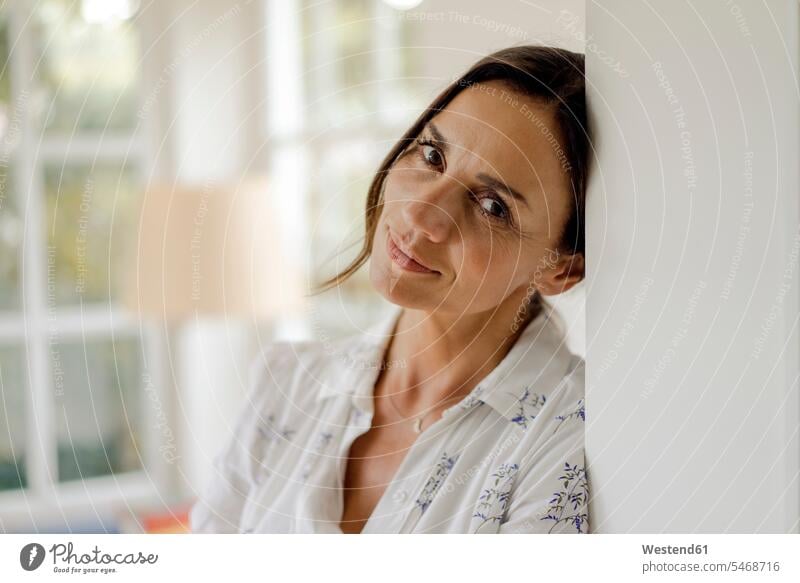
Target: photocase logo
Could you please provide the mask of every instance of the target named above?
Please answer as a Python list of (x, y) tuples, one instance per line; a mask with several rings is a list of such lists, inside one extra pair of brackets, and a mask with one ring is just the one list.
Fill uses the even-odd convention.
[(20, 566), (27, 571), (34, 571), (40, 567), (48, 555), (52, 559), (53, 573), (78, 574), (103, 574), (116, 573), (122, 565), (125, 569), (133, 565), (154, 565), (158, 560), (159, 554), (136, 552), (124, 552), (110, 553), (104, 552), (96, 545), (87, 552), (76, 551), (72, 542), (53, 544), (47, 551), (41, 544), (35, 543), (26, 544), (20, 551)]
[(29, 543), (23, 547), (20, 553), (20, 563), (23, 569), (27, 571), (32, 571), (40, 567), (44, 560), (46, 552), (43, 546), (37, 543)]

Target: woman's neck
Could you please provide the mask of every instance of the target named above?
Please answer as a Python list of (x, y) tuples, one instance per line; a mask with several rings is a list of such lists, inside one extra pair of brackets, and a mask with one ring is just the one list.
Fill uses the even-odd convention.
[(386, 355), (392, 390), (393, 398), (409, 407), (427, 407), (449, 397), (467, 394), (502, 361), (530, 320), (537, 315), (535, 304), (527, 310), (519, 310), (523, 304), (520, 298), (510, 298), (495, 308), (484, 312), (466, 313), (428, 312), (405, 308), (399, 318)]

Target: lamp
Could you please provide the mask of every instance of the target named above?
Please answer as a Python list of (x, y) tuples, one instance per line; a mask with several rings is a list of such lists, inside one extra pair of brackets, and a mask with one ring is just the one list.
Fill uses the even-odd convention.
[(282, 252), (280, 225), (273, 218), (280, 215), (268, 200), (266, 179), (248, 178), (235, 185), (230, 184), (178, 185), (158, 184), (148, 189), (142, 203), (139, 230), (132, 260), (134, 278), (126, 288), (125, 301), (128, 307), (137, 313), (171, 321), (178, 321), (195, 316), (223, 316), (262, 320), (297, 312), (303, 305), (303, 274), (299, 265), (287, 263)]
[[(247, 372), (255, 336), (246, 324), (297, 317), (304, 305), (304, 280), (301, 266), (284, 258), (289, 235), (274, 217), (282, 216), (269, 200), (266, 180), (253, 176), (236, 184), (157, 184), (147, 190), (141, 205), (139, 228), (130, 258), (129, 281), (123, 296), (128, 308), (144, 317), (164, 323), (171, 347), (151, 353), (159, 357), (172, 351), (178, 358), (169, 358), (169, 367), (154, 365), (162, 381), (162, 399), (167, 421), (151, 424), (161, 431), (149, 433), (148, 439), (157, 440), (148, 451), (161, 450), (163, 460), (153, 460), (152, 469), (171, 490), (196, 494), (199, 486), (210, 478), (210, 460), (218, 450), (220, 438), (228, 435), (247, 388)], [(173, 461), (178, 461), (179, 472), (173, 470)], [(174, 391), (164, 391), (163, 387), (174, 387)], [(184, 484), (174, 483), (182, 477)]]

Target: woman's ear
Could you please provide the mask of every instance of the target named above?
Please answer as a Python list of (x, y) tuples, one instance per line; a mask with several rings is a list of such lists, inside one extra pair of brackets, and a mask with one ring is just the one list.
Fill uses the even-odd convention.
[(540, 292), (544, 295), (557, 295), (570, 289), (584, 278), (585, 272), (585, 268), (584, 257), (582, 253), (568, 254), (558, 252), (550, 254), (554, 260), (548, 263), (547, 267), (539, 272), (537, 286)]

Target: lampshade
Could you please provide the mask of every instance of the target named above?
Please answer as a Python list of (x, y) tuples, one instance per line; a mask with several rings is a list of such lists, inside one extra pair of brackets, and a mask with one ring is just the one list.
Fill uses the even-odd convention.
[(130, 256), (130, 281), (126, 287), (125, 303), (134, 312), (175, 321), (201, 315), (210, 315), (264, 319), (301, 309), (305, 289), (302, 268), (284, 259), (282, 240), (286, 241), (275, 218), (281, 215), (270, 205), (266, 179), (249, 178), (235, 183), (194, 185), (180, 184), (157, 184), (148, 189), (142, 201), (139, 226)]

